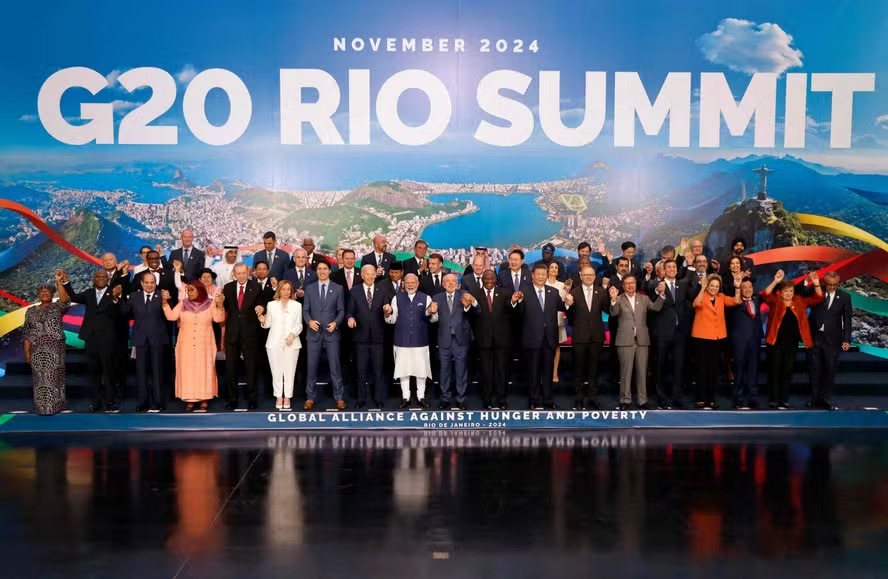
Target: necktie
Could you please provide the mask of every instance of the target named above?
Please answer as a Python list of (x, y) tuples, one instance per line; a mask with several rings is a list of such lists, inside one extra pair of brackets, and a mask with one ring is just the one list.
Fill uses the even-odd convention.
[(755, 319), (755, 313), (753, 304), (751, 300), (747, 300), (747, 310), (749, 315), (751, 319)]
[(476, 281), (476, 285), (481, 285), (480, 276), (475, 275), (477, 276), (475, 276)]
[(542, 289), (538, 289), (538, 298), (541, 309), (545, 310), (545, 303), (544, 299), (543, 290)]
[(514, 275), (513, 289), (516, 293), (519, 289), (520, 285), (520, 279), (518, 274)]
[(347, 285), (348, 289), (352, 289), (353, 279), (352, 281), (353, 271), (350, 269), (346, 271)]
[(150, 303), (152, 295), (150, 294), (146, 294), (145, 304), (147, 305)]
[(586, 302), (588, 310), (591, 312), (592, 308), (593, 287), (587, 287), (586, 290)]
[(436, 288), (440, 287), (440, 274), (435, 274), (434, 277), (434, 285)]
[(829, 310), (830, 309), (833, 302), (833, 294), (829, 292), (828, 297), (827, 306), (827, 310)]
[(300, 288), (303, 287), (304, 283), (303, 271), (299, 269), (298, 274), (298, 284)]
[(703, 280), (704, 274), (705, 273), (698, 273), (698, 278), (701, 282)]
[(270, 266), (273, 260), (273, 253), (269, 251), (268, 253), (267, 251), (267, 259), (269, 266)]
[(674, 302), (675, 296), (675, 291), (674, 282), (670, 281), (668, 285), (669, 286), (670, 294)]
[(326, 284), (321, 284), (321, 302), (324, 303), (326, 299)]
[(490, 311), (492, 312), (493, 302), (493, 290), (488, 288), (487, 293), (487, 302), (489, 310)]
[(239, 289), (237, 299), (238, 309), (240, 310), (242, 307), (243, 302), (244, 298), (244, 287), (243, 285), (239, 285)]
[(382, 265), (382, 256), (378, 254), (376, 255), (376, 259), (377, 265), (378, 267)]
[(372, 296), (371, 289), (368, 287), (366, 291), (367, 300), (368, 308), (372, 310)]
[(447, 298), (448, 300), (448, 309), (450, 314), (452, 314), (453, 310), (453, 294), (448, 294)]
[(188, 262), (190, 253), (190, 250), (187, 249), (183, 251), (183, 260), (186, 264)]

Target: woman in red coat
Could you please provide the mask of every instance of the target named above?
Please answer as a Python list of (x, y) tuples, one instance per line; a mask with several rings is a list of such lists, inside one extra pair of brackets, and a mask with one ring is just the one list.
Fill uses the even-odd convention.
[(784, 279), (784, 272), (778, 269), (772, 282), (761, 292), (760, 297), (770, 308), (765, 338), (768, 362), (768, 385), (770, 408), (784, 410), (789, 409), (788, 398), (788, 390), (791, 383), (796, 351), (800, 341), (804, 343), (806, 349), (813, 348), (813, 343), (806, 311), (808, 307), (815, 305), (823, 300), (823, 294), (816, 270), (808, 276), (815, 289), (815, 294), (808, 297), (797, 295), (792, 281)]

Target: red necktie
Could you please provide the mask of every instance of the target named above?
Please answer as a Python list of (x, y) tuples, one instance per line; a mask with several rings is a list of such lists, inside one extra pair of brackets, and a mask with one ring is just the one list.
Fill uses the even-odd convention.
[(243, 285), (239, 285), (239, 290), (237, 299), (238, 309), (240, 310), (242, 307), (243, 302), (244, 298), (244, 287)]
[(487, 290), (487, 301), (489, 310), (492, 312), (493, 300), (492, 290)]
[(747, 310), (749, 315), (751, 319), (755, 319), (755, 314), (753, 305), (751, 300), (747, 300)]

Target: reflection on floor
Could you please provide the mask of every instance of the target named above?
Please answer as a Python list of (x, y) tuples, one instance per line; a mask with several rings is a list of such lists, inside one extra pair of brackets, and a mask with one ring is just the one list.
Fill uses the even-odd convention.
[(379, 577), (689, 576), (875, 576), (888, 565), (888, 437), (883, 433), (750, 432), (706, 433), (684, 431), (576, 433), (462, 431), (364, 434), (286, 434), (224, 433), (181, 435), (8, 436), (0, 439), (0, 543), (5, 577)]

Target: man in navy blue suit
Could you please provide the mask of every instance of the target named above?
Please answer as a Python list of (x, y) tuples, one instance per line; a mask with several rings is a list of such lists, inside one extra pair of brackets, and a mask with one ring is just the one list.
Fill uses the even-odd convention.
[(849, 293), (837, 288), (841, 279), (836, 271), (829, 271), (823, 277), (824, 289), (824, 300), (811, 308), (809, 319), (814, 345), (808, 352), (812, 397), (808, 406), (831, 411), (837, 409), (829, 399), (834, 385), (839, 353), (849, 350), (851, 338), (852, 306)]
[(351, 336), (357, 364), (357, 407), (362, 409), (371, 399), (367, 396), (372, 395), (373, 409), (382, 409), (388, 395), (386, 382), (384, 378), (384, 355), (383, 346), (385, 339), (387, 325), (384, 319), (383, 307), (389, 303), (389, 294), (376, 288), (376, 267), (368, 264), (361, 267), (360, 274), (363, 283), (352, 286), (348, 310), (348, 326), (351, 330)]
[(393, 254), (386, 251), (387, 243), (385, 236), (381, 235), (376, 235), (373, 239), (374, 250), (364, 255), (361, 260), (361, 268), (365, 265), (373, 265), (376, 269), (376, 277), (378, 281), (386, 277), (391, 266), (397, 259)]
[(746, 277), (740, 284), (740, 293), (742, 302), (739, 307), (727, 308), (728, 332), (731, 342), (734, 365), (734, 405), (736, 410), (749, 410), (757, 390), (758, 380), (758, 364), (763, 336), (761, 310), (761, 305), (754, 291), (753, 282)]
[[(683, 395), (685, 385), (685, 357), (693, 320), (692, 303), (698, 292), (687, 278), (678, 278), (678, 263), (671, 259), (664, 262), (664, 282), (666, 286), (665, 299), (661, 310), (652, 316), (650, 327), (653, 333), (654, 351), (654, 376), (659, 409), (684, 408)], [(648, 294), (654, 294), (653, 287), (659, 283), (652, 280)]]
[(519, 291), (517, 308), (520, 312), (522, 320), (522, 344), (531, 372), (530, 396), (529, 407), (536, 409), (544, 408), (552, 410), (556, 407), (553, 400), (552, 388), (555, 348), (558, 344), (558, 318), (559, 312), (567, 311), (557, 289), (546, 285), (548, 274), (548, 267), (541, 262), (534, 265), (532, 272), (532, 285), (527, 292)]
[(344, 410), (346, 406), (341, 373), (339, 352), (341, 327), (345, 318), (343, 288), (330, 280), (330, 267), (325, 260), (316, 264), (317, 281), (306, 289), (304, 294), (303, 317), (304, 324), (307, 328), (308, 366), (305, 410), (312, 410), (317, 403), (317, 372), (322, 350), (326, 350), (333, 390), (337, 410)]
[(184, 229), (181, 234), (181, 238), (182, 246), (171, 251), (168, 262), (171, 263), (178, 261), (182, 264), (182, 268), (186, 282), (190, 282), (198, 279), (198, 272), (205, 267), (205, 253), (192, 245), (194, 237), (192, 229)]
[(284, 279), (284, 275), (290, 264), (290, 256), (284, 251), (276, 247), (276, 236), (274, 232), (268, 231), (263, 236), (263, 243), (264, 249), (254, 254), (253, 261), (253, 268), (260, 261), (264, 261), (268, 264), (269, 270), (268, 278), (277, 281)]
[(437, 336), (438, 352), (440, 363), (441, 409), (451, 408), (451, 382), (455, 382), (456, 398), (456, 405), (459, 410), (466, 410), (465, 398), (468, 385), (468, 360), (472, 334), (469, 318), (472, 307), (477, 303), (468, 291), (457, 289), (457, 276), (453, 274), (446, 274), (443, 281), (444, 292), (439, 293), (432, 297), (432, 315), (429, 322), (437, 324)]
[[(163, 363), (170, 342), (166, 319), (162, 309), (162, 301), (158, 291), (155, 276), (141, 276), (141, 289), (131, 294), (127, 300), (120, 305), (121, 316), (132, 317), (134, 321), (131, 339), (136, 351), (137, 381), (140, 401), (138, 411), (159, 412), (165, 408), (164, 390), (161, 386), (163, 382)], [(148, 389), (148, 377), (149, 363), (151, 372), (152, 384)]]

